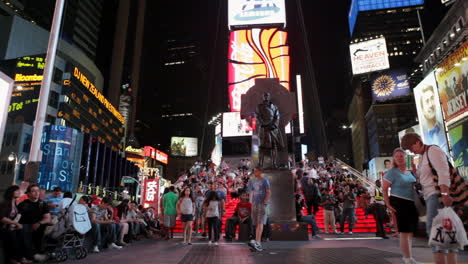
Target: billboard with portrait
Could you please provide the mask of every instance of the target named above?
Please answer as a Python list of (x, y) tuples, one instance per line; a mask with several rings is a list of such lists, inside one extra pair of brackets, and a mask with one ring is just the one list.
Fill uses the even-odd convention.
[(13, 88), (13, 80), (7, 76), (7, 75), (2, 72), (0, 72), (0, 150), (3, 145), (2, 143), (7, 120), (8, 110), (11, 97)]
[(449, 153), (442, 112), (439, 101), (439, 95), (434, 74), (432, 72), (422, 80), (413, 90), (420, 126), (421, 135), (425, 144), (432, 145), (437, 145), (443, 149), (448, 155)]
[(392, 69), (394, 70), (389, 70), (373, 75), (370, 80), (371, 86), (372, 95), (372, 99), (373, 103), (378, 102), (394, 99), (401, 97), (408, 96), (411, 92), (406, 70), (402, 69)]
[(197, 138), (187, 137), (172, 137), (171, 140), (171, 155), (175, 156), (190, 157), (197, 156), (198, 154), (198, 140)]
[(407, 133), (416, 133), (422, 137), (421, 135), (421, 131), (420, 126), (418, 123), (417, 125), (415, 125), (406, 129), (402, 130), (398, 132), (399, 143), (401, 144), (401, 140), (403, 136)]
[(253, 1), (249, 0), (228, 0), (228, 22), (230, 30), (237, 28), (243, 28), (251, 26), (258, 26), (262, 25), (279, 26), (283, 27), (286, 25), (286, 21), (285, 0), (257, 0)]
[(357, 43), (350, 45), (350, 53), (352, 66), (352, 70), (354, 75), (366, 73), (381, 70), (387, 69), (390, 67), (389, 62), (387, 50), (386, 41), (384, 37), (379, 38)]
[(449, 127), (456, 122), (461, 120), (468, 115), (468, 41), (465, 41), (464, 44), (453, 53), (445, 60), (441, 63), (436, 71), (436, 77), (439, 89), (439, 94), (442, 107), (447, 125)]
[(76, 192), (79, 177), (83, 140), (83, 134), (75, 129), (63, 126), (49, 125), (51, 126), (45, 126), (41, 145), (42, 155), (42, 160), (40, 166), (38, 181), (39, 185), (47, 190), (51, 190), (55, 187), (60, 187), (64, 191)]
[(460, 173), (464, 178), (468, 179), (468, 121), (464, 121), (464, 122), (457, 126), (456, 126), (448, 131), (449, 139), (450, 137), (450, 142), (452, 149), (454, 166), (458, 169)]
[(228, 91), (230, 110), (239, 112), (241, 108), (241, 95), (245, 94), (251, 87), (255, 85), (255, 79), (260, 78), (278, 78), (281, 84), (289, 90), (290, 85), (289, 66), (290, 62), (289, 51), (289, 47), (287, 44), (287, 32), (279, 30), (275, 28), (269, 29), (258, 29), (238, 30), (230, 33), (230, 41), (228, 51)]
[(227, 113), (223, 113), (222, 134), (223, 137), (251, 136), (253, 134), (253, 130), (245, 119), (241, 119), (240, 112), (225, 112)]

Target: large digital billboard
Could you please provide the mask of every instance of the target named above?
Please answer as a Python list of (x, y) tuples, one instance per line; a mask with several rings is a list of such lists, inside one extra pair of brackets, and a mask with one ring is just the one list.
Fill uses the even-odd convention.
[(41, 145), (42, 155), (42, 160), (40, 166), (38, 181), (40, 186), (47, 190), (51, 190), (55, 187), (59, 187), (64, 191), (69, 191), (74, 192), (77, 190), (80, 168), (83, 140), (83, 136), (78, 130), (63, 126), (50, 125), (52, 126), (45, 126)]
[(380, 102), (401, 97), (408, 96), (411, 92), (410, 86), (408, 80), (406, 71), (403, 69), (397, 69), (393, 70), (388, 70), (378, 74), (374, 74), (370, 79), (372, 95), (372, 102)]
[(171, 140), (171, 155), (176, 156), (190, 157), (197, 156), (198, 154), (198, 140), (197, 138), (185, 137), (172, 137)]
[(249, 126), (248, 122), (244, 119), (241, 119), (240, 112), (225, 112), (227, 113), (223, 113), (222, 126), (222, 136), (225, 137), (249, 136), (253, 135), (253, 128)]
[(7, 120), (8, 110), (9, 105), (13, 88), (13, 80), (7, 76), (7, 75), (2, 72), (0, 72), (0, 150), (3, 145), (2, 143)]
[(251, 26), (258, 26), (262, 25), (273, 26), (279, 26), (284, 27), (286, 23), (285, 0), (254, 0), (256, 1), (248, 0), (228, 0), (228, 22), (230, 30), (237, 28), (243, 28)]
[(401, 140), (403, 136), (407, 133), (416, 133), (421, 136), (421, 129), (419, 124), (415, 125), (406, 129), (402, 130), (398, 132), (399, 142), (401, 145)]
[(441, 63), (436, 71), (436, 76), (439, 89), (439, 94), (446, 121), (448, 127), (467, 116), (468, 116), (468, 41), (465, 41), (463, 45), (453, 53), (445, 60)]
[(460, 173), (464, 178), (468, 178), (468, 121), (466, 121), (461, 124), (449, 130), (448, 132), (452, 149), (454, 165), (458, 169)]
[(432, 144), (437, 145), (443, 149), (447, 154), (449, 153), (442, 111), (440, 106), (436, 80), (433, 71), (417, 85), (413, 91), (420, 125), (421, 135), (425, 143), (430, 145)]
[(240, 30), (231, 32), (228, 54), (228, 93), (229, 97), (230, 111), (240, 111), (241, 105), (241, 95), (246, 93), (255, 83), (255, 78), (278, 78), (281, 84), (289, 90), (290, 85), (289, 66), (290, 62), (289, 51), (289, 47), (287, 44), (287, 33), (276, 29), (250, 29), (246, 30)]
[(350, 52), (352, 67), (353, 74), (359, 74), (381, 70), (387, 69), (390, 67), (389, 62), (386, 44), (385, 38), (381, 37), (383, 38), (379, 38), (367, 41), (356, 43), (350, 45)]
[(45, 64), (45, 60), (44, 56), (37, 56), (31, 57), (22, 57), (17, 59), (13, 78), (15, 82), (10, 104), (8, 117), (16, 123), (24, 123), (32, 125), (34, 121), (37, 109), (37, 103), (39, 99), (39, 95), (43, 76), (43, 72)]

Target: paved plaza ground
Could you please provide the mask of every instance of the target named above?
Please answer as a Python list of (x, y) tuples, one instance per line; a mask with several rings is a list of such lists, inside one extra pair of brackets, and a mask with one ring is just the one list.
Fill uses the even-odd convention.
[[(386, 240), (376, 238), (371, 234), (357, 234), (353, 235), (322, 235), (322, 240), (313, 239), (309, 241), (277, 241), (263, 243), (265, 251), (252, 253), (245, 243), (233, 242), (222, 242), (217, 246), (209, 246), (206, 239), (196, 239), (192, 245), (182, 245), (180, 237), (170, 241), (154, 240), (148, 240), (136, 242), (122, 250), (106, 250), (98, 254), (90, 253), (86, 259), (79, 261), (72, 258), (65, 263), (76, 264), (109, 264), (147, 264), (151, 263), (184, 264), (192, 263), (209, 264), (213, 263), (220, 264), (266, 263), (270, 264), (281, 263), (291, 264), (296, 263), (321, 264), (365, 264), (369, 263), (376, 264), (392, 264), (401, 263), (401, 257), (398, 246), (398, 240), (394, 238)], [(413, 247), (415, 259), (423, 263), (432, 263), (432, 254), (424, 239), (416, 238)], [(459, 253), (459, 263), (468, 263), (468, 251)]]

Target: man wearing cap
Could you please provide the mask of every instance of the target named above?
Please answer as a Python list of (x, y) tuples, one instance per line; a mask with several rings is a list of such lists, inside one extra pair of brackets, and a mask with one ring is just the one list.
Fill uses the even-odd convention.
[(384, 199), (383, 194), (381, 188), (381, 181), (376, 179), (375, 184), (375, 188), (371, 189), (370, 195), (371, 197), (371, 203), (372, 213), (376, 221), (376, 235), (377, 237), (381, 237), (385, 239), (388, 239), (384, 227), (384, 219), (386, 211)]
[(58, 216), (60, 211), (59, 206), (60, 201), (63, 199), (61, 189), (60, 187), (55, 187), (54, 186), (52, 195), (49, 196), (45, 201), (47, 204), (49, 208), (50, 214), (53, 216), (51, 217), (56, 217)]

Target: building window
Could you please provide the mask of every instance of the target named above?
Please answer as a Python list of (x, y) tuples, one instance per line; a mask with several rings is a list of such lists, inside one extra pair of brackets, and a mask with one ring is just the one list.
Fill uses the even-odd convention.
[(50, 115), (47, 115), (46, 120), (46, 122), (52, 125), (56, 124), (55, 123), (55, 120), (56, 118)]
[(23, 152), (28, 153), (29, 153), (32, 139), (32, 136), (30, 135), (26, 135), (25, 140), (25, 142), (23, 146)]
[(49, 106), (50, 106), (54, 108), (58, 108), (59, 100), (59, 95), (58, 93), (54, 91), (50, 91), (49, 98), (49, 104), (48, 102)]
[(6, 167), (7, 163), (6, 161), (2, 161), (0, 164), (0, 172), (3, 176), (4, 175), (6, 171)]
[(63, 77), (63, 73), (60, 69), (56, 68), (54, 68), (53, 78), (53, 82), (54, 82), (60, 85), (62, 84)]
[(17, 142), (18, 137), (18, 133), (12, 133), (11, 141), (11, 145), (15, 146)]
[(11, 174), (13, 171), (13, 167), (14, 161), (10, 162), (8, 162), (7, 169), (6, 173), (9, 174)]

